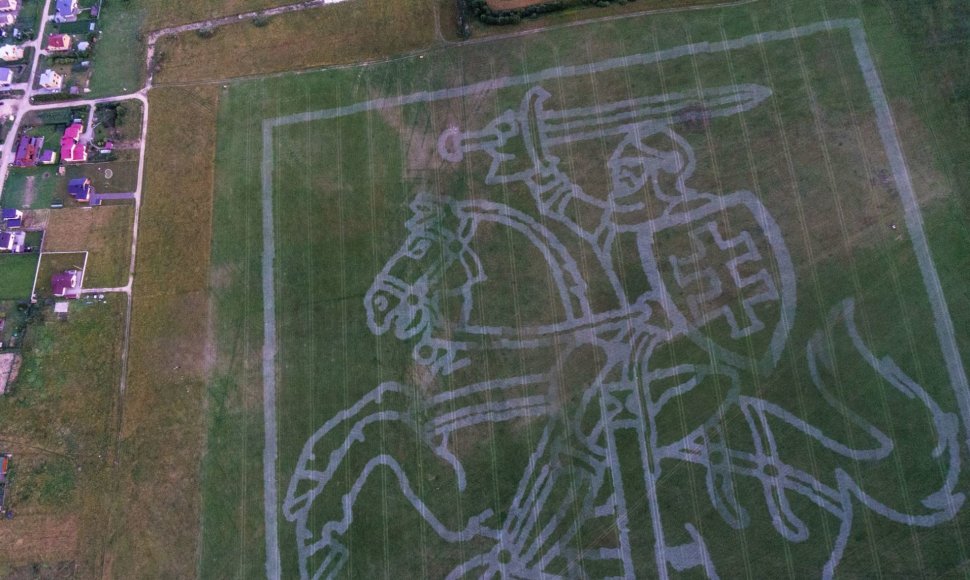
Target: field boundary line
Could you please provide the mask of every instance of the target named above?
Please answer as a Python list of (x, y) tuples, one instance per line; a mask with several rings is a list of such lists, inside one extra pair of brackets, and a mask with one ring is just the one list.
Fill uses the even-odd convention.
[(933, 261), (925, 231), (922, 216), (899, 138), (897, 127), (867, 42), (865, 33), (860, 20), (850, 28), (853, 46), (874, 108), (879, 131), (894, 177), (905, 212), (904, 217), (932, 308), (935, 327), (964, 426), (964, 444), (970, 450), (970, 387), (956, 341), (955, 331), (936, 267)]
[(275, 580), (281, 577), (277, 508), (278, 498), (276, 470), (277, 458), (277, 434), (275, 397), (276, 389), (276, 373), (275, 360), (277, 349), (275, 305), (275, 280), (274, 271), (275, 249), (272, 182), (273, 176), (272, 124), (263, 121), (263, 146), (261, 172), (262, 184), (262, 218), (263, 240), (262, 275), (264, 342), (262, 351), (263, 371), (264, 435), (265, 439), (263, 468), (264, 474), (264, 502), (267, 578)]

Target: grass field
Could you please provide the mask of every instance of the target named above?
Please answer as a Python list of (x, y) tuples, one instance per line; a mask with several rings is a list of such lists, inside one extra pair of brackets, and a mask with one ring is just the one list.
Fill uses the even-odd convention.
[[(396, 2), (383, 2), (379, 0), (356, 0), (271, 18), (267, 25), (258, 27), (247, 21), (218, 28), (212, 37), (204, 38), (193, 32), (164, 38), (158, 42), (156, 56), (162, 67), (155, 77), (155, 84), (194, 82), (358, 62), (428, 47), (434, 41), (433, 6), (426, 0), (403, 0)], [(361, 30), (373, 30), (374, 34), (362, 34)]]
[(0, 254), (0, 300), (29, 300), (39, 254), (35, 252), (30, 254)]
[[(106, 555), (115, 577), (194, 577), (199, 563), (199, 533), (202, 525), (200, 467), (204, 449), (208, 349), (208, 317), (209, 257), (201, 248), (209, 247), (213, 158), (215, 143), (215, 114), (220, 93), (209, 87), (201, 89), (158, 89), (151, 91), (148, 151), (165, 151), (163, 155), (148, 155), (135, 279), (129, 371), (122, 426), (121, 461), (125, 468), (121, 482), (119, 518), (112, 525), (117, 534)], [(184, 244), (169, 243), (174, 239), (187, 240)]]
[[(493, 511), (485, 525), (501, 529), (544, 430), (585, 423), (582, 399), (613, 346), (571, 350), (575, 336), (562, 331), (527, 349), (472, 336), (471, 364), (450, 374), (411, 353), (421, 337), (374, 336), (365, 302), (370, 286), (409, 235), (410, 204), (421, 191), (458, 200), (431, 208), (431, 254), (445, 267), (455, 260), (438, 243), (461, 201), (489, 199), (541, 221), (576, 259), (593, 311), (606, 312), (622, 301), (603, 276), (612, 270), (626, 298), (649, 295), (653, 283), (644, 277), (642, 240), (615, 241), (610, 269), (597, 264), (595, 254), (575, 233), (601, 217), (594, 203), (573, 205), (561, 215), (538, 209), (521, 179), (486, 183), (490, 158), (480, 149), (454, 164), (436, 151), (439, 135), (449, 127), (478, 131), (507, 110), (517, 110), (526, 90), (537, 84), (551, 93), (545, 108), (604, 116), (608, 103), (654, 95), (759, 85), (772, 93), (749, 111), (673, 125), (697, 163), (686, 185), (725, 204), (712, 214), (722, 231), (757, 233), (751, 214), (727, 206), (732, 192), (749, 190), (778, 224), (780, 239), (754, 241), (762, 257), (787, 247), (798, 308), (762, 305), (754, 314), (787, 330), (774, 360), (763, 357), (772, 336), (759, 331), (734, 339), (723, 318), (699, 324), (697, 333), (660, 342), (644, 362), (649, 370), (718, 367), (694, 389), (678, 390), (675, 375), (650, 383), (653, 436), (671, 444), (713, 418), (730, 451), (777, 466), (730, 478), (748, 523), (731, 526), (730, 506), (712, 493), (714, 464), (665, 456), (643, 477), (636, 436), (619, 428), (601, 462), (611, 468), (596, 489), (576, 453), (550, 457), (565, 484), (537, 506), (580, 514), (572, 536), (557, 532), (546, 543), (585, 552), (629, 541), (632, 555), (623, 562), (647, 577), (657, 572), (653, 546), (658, 541), (705, 552), (721, 575), (745, 574), (755, 577), (816, 576), (838, 550), (840, 575), (955, 575), (966, 558), (967, 510), (941, 517), (929, 528), (908, 527), (855, 501), (855, 521), (806, 490), (772, 496), (773, 469), (798, 469), (816, 488), (834, 489), (849, 476), (865, 493), (902, 514), (929, 513), (920, 500), (946, 485), (946, 473), (965, 480), (951, 456), (931, 456), (940, 420), (867, 361), (866, 352), (890, 359), (955, 421), (958, 402), (932, 320), (934, 316), (877, 112), (849, 34), (837, 26), (793, 39), (753, 42), (733, 50), (668, 53), (658, 61), (633, 57), (694, 42), (719, 42), (835, 18), (862, 18), (892, 110), (961, 352), (967, 353), (970, 304), (959, 278), (967, 263), (966, 211), (954, 191), (948, 147), (967, 145), (938, 127), (944, 104), (912, 79), (918, 72), (890, 12), (831, 3), (775, 3), (715, 11), (624, 19), (448, 50), (386, 64), (234, 83), (221, 99), (211, 275), (219, 350), (210, 391), (208, 452), (204, 461), (202, 573), (258, 574), (263, 566), (261, 351), (263, 347), (261, 142), (262, 120), (415, 93), (415, 99), (327, 117), (296, 118), (272, 131), (277, 355), (277, 485), (282, 503), (306, 442), (316, 430), (386, 380), (406, 385), (402, 402), (389, 395), (382, 409), (408, 417), (407, 422), (375, 421), (313, 504), (306, 523), (314, 541), (325, 523), (342, 517), (340, 500), (368, 462), (383, 452), (399, 462), (414, 494), (448, 529), (462, 529), (472, 515)], [(350, 553), (342, 575), (366, 577), (390, 573), (437, 578), (495, 546), (485, 535), (445, 542), (403, 497), (399, 474), (378, 468), (358, 493), (349, 530), (335, 537)], [(466, 242), (488, 278), (474, 287), (470, 322), (507, 328), (514, 338), (565, 316), (556, 280), (533, 242), (487, 220)], [(562, 142), (552, 152), (560, 169), (592, 196), (611, 197), (607, 161), (622, 143), (614, 136)], [(657, 219), (666, 204), (647, 186), (643, 206), (620, 221), (655, 232), (662, 258), (729, 260), (699, 253), (697, 237)], [(494, 386), (445, 410), (432, 403), (462, 387), (539, 374), (544, 378), (520, 389), (547, 402), (509, 421), (490, 404), (521, 404)], [(469, 472), (462, 492), (447, 461), (429, 451), (434, 438), (419, 431), (452, 411), (496, 410), (449, 434), (448, 449)], [(627, 492), (622, 511), (636, 526), (628, 535), (615, 519), (622, 509), (592, 517), (581, 504), (589, 485), (607, 496), (619, 478)], [(298, 574), (296, 524), (277, 511), (283, 574)], [(872, 445), (870, 425), (896, 444), (890, 460), (864, 460), (828, 443), (835, 439), (856, 450)], [(429, 310), (447, 318), (434, 332), (475, 333), (455, 320), (462, 305), (453, 297)], [(350, 431), (347, 422), (314, 449), (319, 472)], [(474, 90), (430, 99), (428, 91), (493, 81)], [(617, 570), (591, 556), (582, 565), (594, 576)], [(835, 325), (831, 312), (853, 298), (855, 313)], [(630, 56), (600, 70), (555, 68), (598, 63)], [(657, 273), (669, 286), (677, 276), (669, 259)], [(550, 557), (543, 570), (563, 573), (566, 559)], [(515, 566), (522, 553), (504, 553), (492, 561)], [(528, 84), (508, 77), (550, 70)], [(670, 389), (669, 406), (660, 414), (659, 389)], [(449, 289), (459, 281), (448, 276), (430, 282)], [(504, 151), (525, 158), (524, 145), (513, 143)], [(326, 555), (322, 550), (310, 558), (311, 574)], [(653, 136), (650, 146), (670, 148), (665, 136)], [(777, 455), (757, 449), (766, 441), (778, 445)], [(785, 266), (775, 262), (770, 274), (782, 280)], [(791, 414), (757, 413), (774, 404)], [(704, 547), (686, 530), (685, 523), (697, 527)], [(748, 402), (730, 401), (732, 385)], [(418, 301), (397, 322), (422, 310)], [(716, 307), (738, 305), (734, 293)], [(686, 312), (687, 300), (675, 294), (673, 301)], [(654, 317), (670, 309), (655, 303)], [(581, 445), (565, 435), (560, 445)]]
[(96, 97), (133, 92), (141, 88), (146, 74), (145, 67), (145, 49), (143, 39), (145, 11), (139, 4), (127, 2), (106, 2), (100, 17), (101, 36), (96, 46), (96, 51), (92, 60), (93, 70), (90, 83), (91, 97)]
[(88, 270), (85, 277), (85, 287), (100, 288), (123, 286), (127, 283), (131, 249), (131, 234), (134, 211), (130, 204), (89, 209), (64, 209), (51, 211), (46, 232), (45, 251), (69, 252), (89, 251)]
[(111, 463), (124, 312), (124, 296), (112, 296), (104, 303), (72, 303), (68, 321), (35, 319), (30, 326), (23, 349), (24, 362), (14, 392), (0, 399), (0, 446), (15, 455), (7, 505), (17, 513), (15, 519), (4, 522), (0, 534), (6, 548), (0, 554), (0, 569), (9, 577), (42, 577), (42, 573), (59, 569), (62, 576), (97, 578), (103, 573), (101, 556), (110, 538), (110, 521), (116, 505), (114, 493), (117, 472)]

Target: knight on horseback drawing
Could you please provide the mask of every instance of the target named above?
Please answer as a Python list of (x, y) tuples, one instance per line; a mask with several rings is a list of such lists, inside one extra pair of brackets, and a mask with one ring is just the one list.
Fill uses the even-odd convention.
[[(792, 493), (808, 499), (842, 522), (823, 574), (834, 573), (851, 526), (854, 503), (910, 525), (934, 525), (953, 516), (964, 496), (953, 492), (959, 468), (956, 420), (892, 362), (870, 352), (855, 329), (851, 298), (833, 310), (829, 323), (805, 346), (813, 383), (834, 409), (851, 414), (826, 391), (824, 337), (838, 328), (847, 333), (862, 360), (894, 389), (930, 411), (938, 428), (935, 455), (950, 458), (943, 486), (923, 501), (927, 514), (904, 514), (875, 499), (842, 470), (829, 481), (788, 464), (768, 422), (783, 422), (841, 456), (856, 461), (883, 461), (893, 453), (893, 441), (875, 426), (856, 417), (877, 446), (861, 449), (846, 445), (774, 403), (744, 393), (744, 372), (773, 370), (787, 346), (796, 311), (796, 274), (782, 232), (766, 206), (752, 192), (700, 193), (688, 185), (697, 163), (689, 142), (674, 129), (681, 123), (744, 113), (771, 97), (771, 90), (759, 85), (740, 85), (689, 93), (652, 96), (582, 108), (549, 111), (545, 106), (551, 95), (540, 86), (526, 92), (519, 109), (505, 112), (479, 131), (446, 130), (437, 147), (442, 159), (455, 164), (476, 153), (490, 156), (486, 185), (525, 185), (534, 200), (535, 214), (491, 200), (420, 194), (411, 201), (406, 240), (378, 273), (364, 299), (370, 331), (413, 343), (412, 359), (436, 376), (451, 376), (475, 363), (475, 352), (490, 349), (527, 352), (555, 344), (559, 360), (536, 372), (467, 384), (422, 397), (420, 415), (413, 412), (410, 386), (386, 382), (328, 421), (306, 442), (283, 505), (285, 517), (296, 525), (303, 578), (337, 576), (349, 555), (339, 539), (353, 523), (352, 507), (372, 471), (383, 466), (395, 474), (402, 493), (440, 537), (450, 542), (486, 538), (493, 547), (456, 566), (449, 577), (580, 577), (593, 562), (603, 577), (666, 576), (693, 568), (714, 579), (718, 574), (704, 537), (689, 521), (677, 534), (690, 540), (672, 544), (657, 495), (662, 459), (702, 465), (710, 501), (725, 522), (738, 529), (751, 521), (732, 487), (735, 476), (758, 479), (776, 531), (789, 542), (805, 541), (810, 531), (791, 506)], [(489, 509), (468, 518), (463, 529), (448, 529), (415, 490), (400, 458), (382, 453), (369, 461), (352, 483), (341, 488), (334, 475), (354, 445), (365, 442), (368, 427), (390, 422), (407, 424), (454, 473), (454, 485), (462, 492), (469, 486), (464, 464), (452, 449), (452, 436), (479, 424), (548, 418), (503, 522)], [(490, 279), (474, 241), (483, 227), (500, 226), (525, 239), (544, 259), (562, 317), (553, 321), (527, 321), (515, 326), (483, 323), (473, 314), (476, 292)], [(577, 184), (556, 148), (606, 138), (619, 142), (603, 162), (610, 180), (603, 195)], [(583, 387), (578, 408), (562, 419), (555, 399), (563, 388), (558, 367), (578, 350), (592, 347), (598, 354), (595, 376)], [(656, 426), (675, 401), (708, 388), (718, 388), (718, 402), (702, 422), (672, 436)], [(613, 521), (617, 532), (616, 543), (591, 549), (573, 545), (580, 524), (599, 517)], [(754, 451), (734, 449), (724, 439), (720, 422), (732, 407), (746, 420)], [(628, 239), (647, 283), (631, 292), (616, 261), (621, 241)], [(656, 354), (666, 344), (686, 340), (705, 356), (664, 366)], [(314, 529), (308, 512), (315, 501), (343, 502), (343, 515)], [(653, 555), (649, 572), (631, 544), (630, 530), (638, 526), (651, 530)], [(626, 432), (639, 441), (637, 461), (617, 451), (616, 439)], [(629, 498), (622, 483), (633, 472), (641, 479), (646, 497)], [(650, 521), (633, 522), (627, 506), (646, 501)], [(609, 308), (593, 295), (593, 284), (610, 287)], [(577, 256), (579, 246), (595, 258), (595, 268)], [(761, 356), (742, 355), (751, 344), (764, 345)], [(566, 457), (577, 469), (562, 469)]]

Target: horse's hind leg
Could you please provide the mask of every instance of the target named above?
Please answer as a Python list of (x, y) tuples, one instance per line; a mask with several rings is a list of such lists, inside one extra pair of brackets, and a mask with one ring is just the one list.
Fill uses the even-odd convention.
[[(303, 578), (311, 578), (319, 573), (329, 575), (343, 566), (348, 553), (340, 541), (353, 523), (355, 506), (366, 491), (366, 487), (375, 472), (381, 472), (387, 482), (395, 481), (403, 496), (440, 536), (447, 541), (458, 542), (489, 531), (481, 529), (481, 521), (492, 514), (487, 512), (460, 522), (458, 531), (439, 520), (422, 498), (421, 490), (413, 486), (424, 479), (411, 472), (424, 463), (415, 454), (415, 446), (432, 458), (423, 430), (417, 426), (412, 400), (401, 385), (388, 382), (370, 393), (353, 406), (327, 421), (305, 444), (296, 470), (290, 482), (283, 507), (284, 516), (295, 524)], [(458, 488), (457, 477), (455, 482), (439, 479), (438, 484)], [(442, 465), (437, 457), (433, 462)]]

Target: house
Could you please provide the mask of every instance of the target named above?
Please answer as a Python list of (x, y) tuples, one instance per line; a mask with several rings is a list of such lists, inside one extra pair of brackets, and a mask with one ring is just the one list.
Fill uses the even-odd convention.
[(25, 249), (26, 233), (22, 231), (5, 231), (0, 233), (0, 252), (23, 253)]
[(64, 52), (70, 50), (72, 45), (72, 37), (67, 34), (53, 34), (48, 37), (46, 48), (48, 52)]
[(0, 26), (11, 26), (16, 23), (16, 18), (15, 14), (8, 12), (2, 12), (0, 15)]
[(0, 86), (8, 86), (12, 84), (14, 79), (14, 74), (13, 70), (4, 67), (0, 67)]
[(87, 160), (87, 147), (79, 141), (84, 127), (78, 122), (73, 122), (65, 131), (61, 141), (61, 151), (60, 155), (62, 162), (66, 163), (73, 162), (82, 162)]
[(23, 222), (23, 212), (17, 209), (9, 208), (0, 210), (0, 221), (2, 221), (4, 226), (8, 228), (14, 228), (21, 227)]
[(69, 181), (68, 186), (68, 194), (76, 200), (76, 201), (84, 203), (89, 201), (91, 197), (95, 192), (90, 179), (86, 178), (77, 178)]
[(42, 74), (40, 78), (40, 86), (46, 89), (60, 91), (63, 85), (63, 76), (51, 69), (47, 69)]
[(22, 135), (17, 150), (15, 158), (14, 165), (20, 167), (30, 167), (36, 165), (44, 143), (44, 137), (40, 136), (36, 136)]
[(58, 158), (58, 154), (54, 150), (48, 149), (44, 149), (41, 153), (38, 161), (40, 165), (53, 165), (57, 163)]
[(51, 287), (54, 297), (75, 299), (80, 297), (82, 272), (76, 270), (70, 270), (55, 274), (51, 277)]
[(0, 46), (0, 60), (8, 62), (12, 62), (20, 60), (24, 57), (24, 49), (18, 46), (9, 44), (7, 45)]
[(17, 11), (19, 7), (19, 0), (0, 0), (0, 12), (10, 12)]
[(54, 21), (58, 23), (73, 22), (78, 20), (79, 9), (78, 0), (56, 0)]

